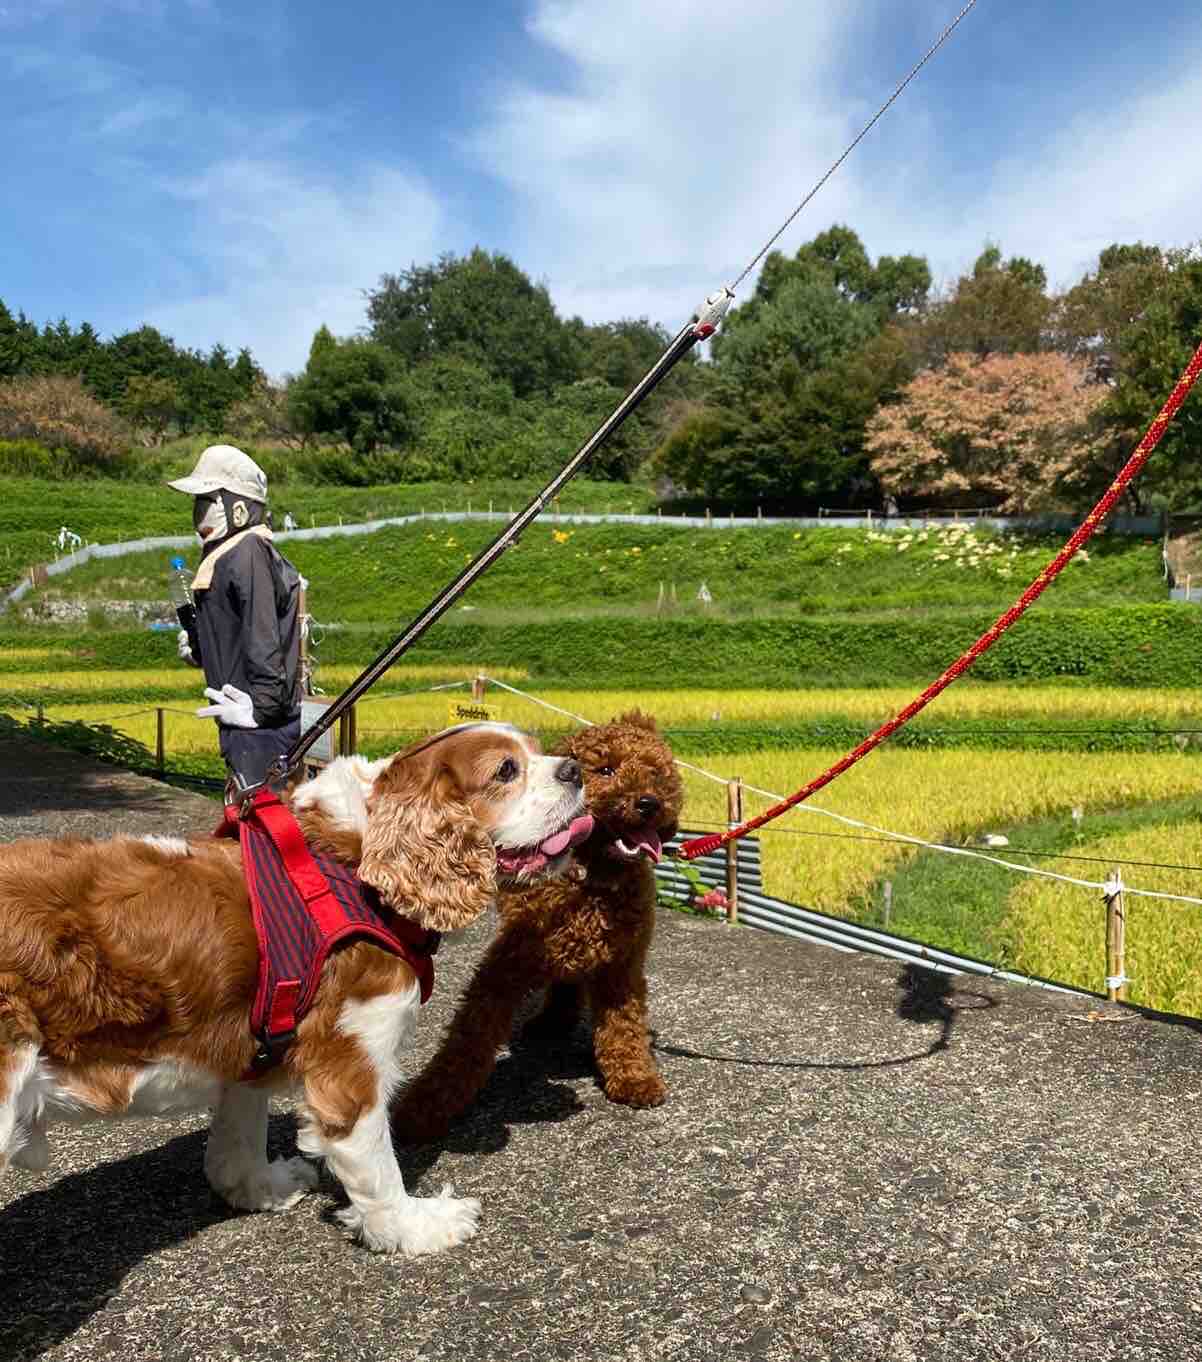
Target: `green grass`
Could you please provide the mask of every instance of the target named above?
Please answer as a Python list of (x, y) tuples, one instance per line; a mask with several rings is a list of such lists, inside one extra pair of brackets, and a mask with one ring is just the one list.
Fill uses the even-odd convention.
[[(191, 534), (190, 502), (164, 485), (99, 479), (60, 482), (28, 478), (6, 478), (0, 505), (0, 585), (13, 582), (29, 564), (54, 560), (54, 539), (63, 524), (90, 542), (105, 543), (141, 537)], [(496, 509), (520, 509), (541, 486), (532, 480), (497, 480), (462, 484), (426, 483), (365, 488), (288, 484), (272, 496), (273, 511), (281, 525), (285, 511), (291, 511), (300, 525), (362, 522), (373, 518), (442, 510), (486, 510), (491, 499)], [(566, 487), (559, 501), (562, 511), (648, 512), (654, 504), (647, 488), (633, 485), (577, 480)], [(108, 565), (119, 576), (121, 559)]]

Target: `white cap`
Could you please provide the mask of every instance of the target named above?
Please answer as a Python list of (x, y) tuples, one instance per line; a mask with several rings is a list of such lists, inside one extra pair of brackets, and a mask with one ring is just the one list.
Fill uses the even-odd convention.
[(267, 497), (267, 477), (261, 468), (244, 452), (230, 445), (213, 445), (204, 450), (190, 476), (168, 482), (173, 489), (194, 496), (208, 495), (222, 489), (256, 502), (265, 502)]

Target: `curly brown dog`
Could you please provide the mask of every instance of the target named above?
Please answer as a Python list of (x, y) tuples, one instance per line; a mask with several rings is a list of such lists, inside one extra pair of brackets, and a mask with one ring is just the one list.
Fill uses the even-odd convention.
[(508, 1042), (517, 1010), (530, 991), (550, 984), (545, 1008), (526, 1033), (551, 1039), (570, 1033), (586, 1001), (592, 1013), (594, 1054), (604, 1090), (611, 1101), (649, 1107), (662, 1102), (667, 1092), (650, 1051), (647, 1022), (645, 962), (654, 926), (654, 870), (663, 842), (675, 834), (682, 802), (682, 786), (672, 755), (651, 717), (634, 710), (611, 722), (580, 730), (556, 749), (577, 759), (583, 769), (587, 807), (596, 822), (592, 836), (575, 850), (584, 873), (580, 879), (498, 896), (499, 932), (478, 967), (436, 1055), (403, 1094), (394, 1112), (393, 1130), (401, 1140), (418, 1144), (438, 1137), (469, 1106), (493, 1070), (498, 1050)]

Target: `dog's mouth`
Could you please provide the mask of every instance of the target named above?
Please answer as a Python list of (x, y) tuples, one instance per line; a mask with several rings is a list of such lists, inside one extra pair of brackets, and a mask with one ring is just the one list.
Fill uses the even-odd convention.
[(586, 813), (576, 817), (555, 832), (534, 845), (518, 848), (496, 848), (497, 867), (500, 873), (509, 878), (529, 878), (546, 869), (552, 862), (583, 842), (592, 834), (595, 819)]
[(624, 836), (615, 836), (607, 849), (607, 855), (626, 862), (633, 862), (645, 857), (654, 865), (660, 861), (662, 853), (662, 843), (657, 831), (653, 828), (628, 833)]

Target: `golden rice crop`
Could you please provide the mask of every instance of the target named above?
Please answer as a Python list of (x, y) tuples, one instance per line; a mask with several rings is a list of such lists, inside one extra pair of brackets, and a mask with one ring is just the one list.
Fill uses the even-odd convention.
[[(860, 832), (818, 812), (819, 808), (888, 830), (933, 841), (960, 840), (1001, 825), (1049, 816), (1079, 806), (1087, 812), (1195, 793), (1200, 773), (1196, 758), (1177, 754), (1144, 754), (1137, 759), (1114, 753), (1065, 753), (884, 748), (873, 753), (797, 809), (773, 822), (760, 833), (766, 892), (803, 905), (837, 913), (915, 852), (903, 844), (853, 840)], [(808, 782), (844, 754), (840, 751), (801, 750), (706, 757), (692, 763), (783, 795)], [(686, 771), (686, 826), (716, 827), (726, 819), (726, 788)], [(762, 811), (768, 800), (747, 794), (746, 814)]]
[[(124, 696), (135, 694), (150, 704), (182, 696), (203, 696), (204, 680), (199, 671), (186, 665), (134, 669), (89, 668), (65, 658), (60, 668), (0, 673), (0, 696), (16, 698), (30, 705), (41, 701), (52, 705), (57, 694), (86, 692)], [(473, 678), (478, 669), (466, 664), (444, 663), (401, 663), (390, 669), (379, 684), (380, 693), (418, 683), (435, 684)], [(361, 668), (342, 665), (321, 666), (317, 679), (323, 689), (333, 695), (359, 675)], [(523, 668), (493, 668), (499, 679), (520, 683), (528, 674)], [(126, 703), (119, 698), (115, 703), (119, 707)]]
[[(838, 716), (873, 727), (893, 715), (914, 697), (911, 690), (829, 689), (784, 691), (766, 689), (665, 691), (556, 689), (539, 691), (536, 698), (592, 721), (603, 721), (633, 707), (650, 711), (667, 727), (707, 726), (717, 723), (786, 723)], [(1064, 689), (996, 685), (951, 689), (929, 712), (934, 718), (1021, 721), (1055, 720), (1069, 726), (1090, 721), (1140, 720), (1192, 727), (1202, 726), (1202, 692), (1191, 690), (1160, 690)], [(520, 695), (490, 687), (486, 699), (504, 720), (544, 731), (571, 728), (572, 720)], [(413, 729), (414, 698), (378, 699), (368, 696), (358, 722), (379, 731)], [(339, 680), (331, 668), (331, 682)]]
[[(1007, 930), (1017, 946), (1017, 968), (1101, 991), (1106, 973), (1104, 900), (1097, 891), (1053, 881), (1032, 879), (1019, 885), (1009, 896)], [(1127, 928), (1125, 969), (1130, 980), (1129, 1001), (1189, 1015), (1202, 1015), (1202, 906), (1126, 895), (1124, 901)], [(1080, 853), (1118, 862), (1134, 860), (1171, 865), (1202, 865), (1202, 822), (1194, 820), (1123, 833), (1082, 846)], [(1124, 876), (1143, 889), (1202, 898), (1202, 876), (1197, 871), (1160, 869), (1144, 866), (1124, 869)], [(1065, 860), (1044, 867), (1081, 878), (1105, 880), (1105, 864), (1083, 870), (1080, 863)]]

